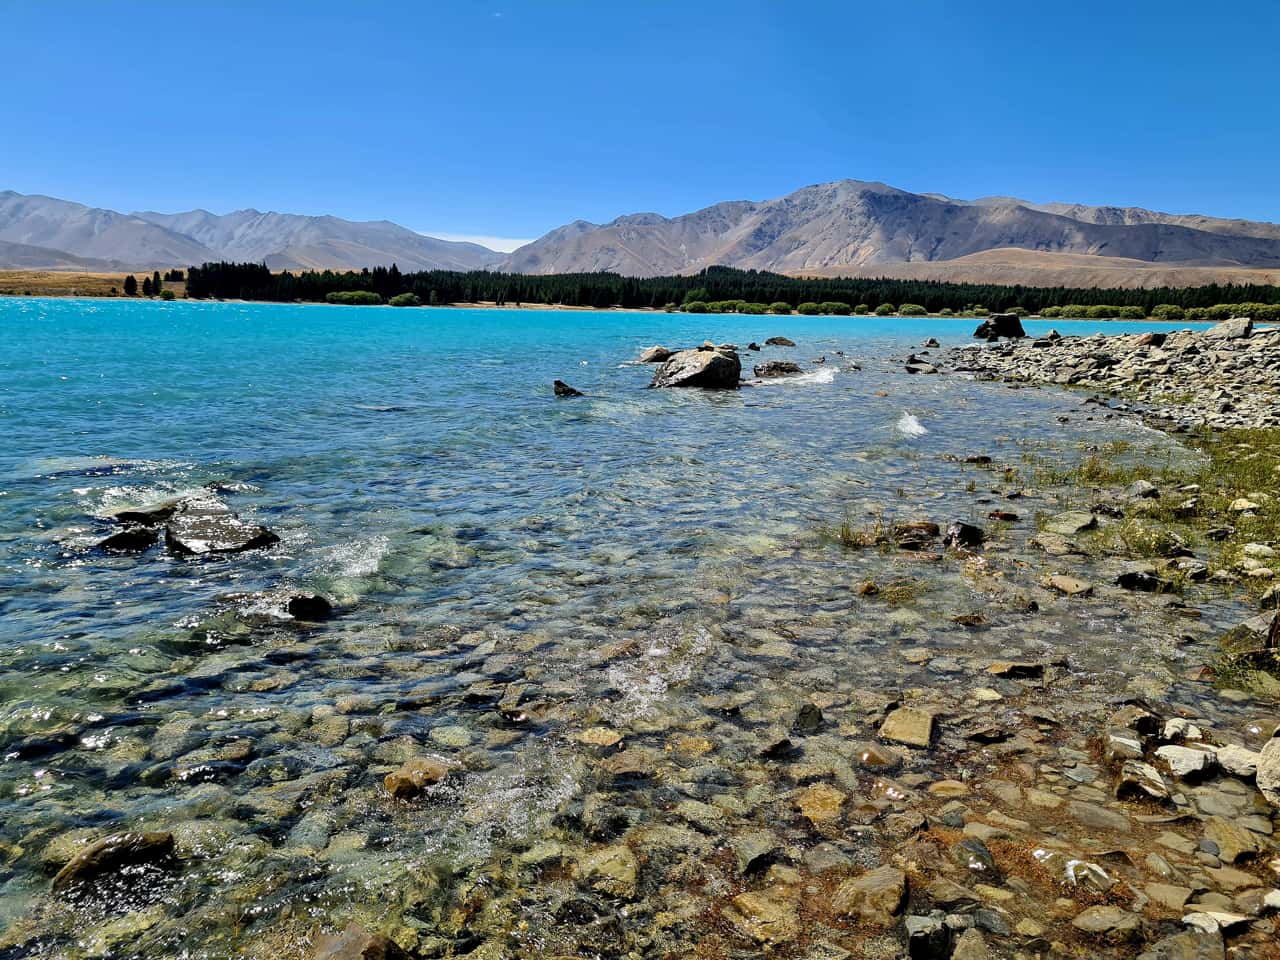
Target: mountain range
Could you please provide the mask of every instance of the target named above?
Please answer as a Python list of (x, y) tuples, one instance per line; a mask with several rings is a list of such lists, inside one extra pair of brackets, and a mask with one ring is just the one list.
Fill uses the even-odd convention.
[(1280, 271), (1280, 224), (1163, 213), (1140, 208), (1030, 202), (1005, 196), (962, 201), (938, 194), (914, 194), (879, 183), (845, 180), (806, 187), (771, 201), (728, 201), (671, 219), (655, 213), (630, 214), (601, 225), (578, 219), (506, 255), (475, 244), (432, 239), (388, 221), (354, 222), (330, 216), (307, 216), (246, 210), (219, 216), (202, 210), (173, 214), (142, 212), (127, 214), (51, 198), (0, 191), (0, 268), (82, 270), (137, 269), (192, 265), (213, 259), (264, 262), (273, 269), (355, 269), (396, 263), (402, 271), (429, 269), (488, 269), (537, 274), (607, 271), (636, 276), (691, 273), (715, 264), (814, 276), (867, 275), (964, 279), (977, 271), (993, 282), (1034, 282), (1038, 275), (1064, 284), (1091, 272), (1119, 285), (1184, 282), (1242, 281), (1254, 271)]

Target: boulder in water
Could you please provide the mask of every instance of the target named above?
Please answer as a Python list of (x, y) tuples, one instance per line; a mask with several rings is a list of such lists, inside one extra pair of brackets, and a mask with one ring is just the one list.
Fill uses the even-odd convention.
[(773, 378), (802, 374), (802, 368), (796, 363), (789, 361), (770, 361), (754, 366), (753, 371), (757, 378)]
[(98, 545), (98, 549), (112, 553), (138, 553), (143, 552), (156, 544), (159, 539), (159, 532), (156, 528), (140, 527), (131, 527), (111, 535), (103, 540)]
[(657, 388), (682, 387), (697, 387), (715, 389), (736, 389), (739, 385), (742, 364), (736, 353), (706, 348), (677, 352), (658, 369), (650, 386)]
[(553, 383), (554, 394), (558, 397), (580, 397), (585, 395), (582, 392), (560, 380), (556, 379)]
[(663, 346), (655, 345), (644, 350), (638, 358), (640, 363), (659, 363), (664, 362), (672, 356), (673, 351)]
[(318, 595), (296, 595), (289, 598), (286, 604), (286, 610), (295, 620), (313, 622), (317, 622), (329, 619), (333, 613), (333, 606), (325, 597)]
[(797, 343), (786, 337), (778, 336), (768, 338), (765, 342), (765, 345), (770, 346), (795, 347)]
[(975, 330), (974, 337), (980, 338), (993, 339), (1001, 337), (1012, 338), (1025, 338), (1026, 334), (1017, 314), (1008, 313), (1004, 314), (994, 314), (989, 317)]
[(208, 498), (185, 502), (165, 525), (165, 541), (170, 552), (180, 556), (198, 556), (239, 552), (271, 546), (279, 541), (279, 537), (263, 526), (242, 519), (217, 499)]
[(52, 883), (52, 891), (56, 894), (73, 894), (86, 891), (99, 881), (113, 878), (128, 868), (143, 866), (164, 866), (172, 863), (174, 852), (174, 836), (167, 832), (138, 832), (130, 831), (105, 837), (79, 851), (55, 876)]

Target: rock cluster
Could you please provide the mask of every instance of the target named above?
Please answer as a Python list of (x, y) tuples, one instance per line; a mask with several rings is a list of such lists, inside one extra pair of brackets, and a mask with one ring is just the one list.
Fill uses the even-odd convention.
[(1104, 335), (1004, 341), (994, 346), (959, 347), (950, 353), (956, 371), (969, 371), (987, 379), (1080, 386), (1110, 393), (1130, 401), (1123, 408), (1184, 428), (1205, 425), (1215, 428), (1280, 426), (1280, 328), (1255, 329), (1247, 319), (1235, 319), (1202, 332), (1186, 330), (1138, 335)]

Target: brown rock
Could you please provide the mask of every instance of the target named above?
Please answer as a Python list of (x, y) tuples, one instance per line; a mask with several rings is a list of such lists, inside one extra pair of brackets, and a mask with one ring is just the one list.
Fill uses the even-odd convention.
[(172, 861), (174, 852), (174, 836), (167, 832), (124, 832), (105, 837), (80, 850), (54, 877), (51, 888), (54, 893), (68, 893), (83, 889), (102, 879), (128, 868), (144, 865), (163, 866)]
[(885, 866), (870, 871), (856, 878), (844, 882), (836, 890), (832, 899), (832, 906), (836, 914), (853, 918), (869, 925), (883, 928), (892, 926), (905, 901), (907, 892), (907, 879), (902, 871), (890, 866)]
[(409, 960), (409, 955), (386, 936), (379, 934), (373, 934), (356, 925), (352, 924), (339, 934), (322, 935), (317, 941), (313, 960)]
[(419, 757), (410, 760), (384, 778), (384, 786), (393, 798), (404, 800), (419, 796), (429, 787), (441, 782), (451, 772), (451, 767), (444, 763), (428, 758)]

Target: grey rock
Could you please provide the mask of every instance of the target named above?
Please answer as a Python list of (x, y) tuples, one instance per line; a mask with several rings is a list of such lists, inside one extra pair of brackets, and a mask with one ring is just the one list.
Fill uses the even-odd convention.
[(1173, 935), (1157, 941), (1139, 955), (1138, 960), (1225, 960), (1225, 944), (1220, 931), (1207, 932), (1192, 930)]
[(729, 353), (713, 350), (690, 350), (678, 352), (661, 365), (654, 377), (650, 387), (661, 388), (680, 388), (736, 389), (739, 385), (742, 364), (736, 353)]
[(103, 879), (125, 874), (131, 868), (142, 866), (163, 866), (173, 863), (174, 836), (167, 832), (125, 832), (108, 836), (91, 844), (78, 852), (54, 877), (51, 888), (54, 893), (73, 896), (90, 888)]
[(1251, 318), (1232, 318), (1218, 324), (1203, 333), (1204, 337), (1209, 340), (1232, 340), (1249, 338), (1253, 332), (1253, 326)]
[(279, 537), (265, 527), (242, 519), (219, 501), (210, 498), (185, 502), (165, 524), (165, 543), (170, 552), (180, 556), (199, 556), (242, 552), (267, 547), (279, 542)]

